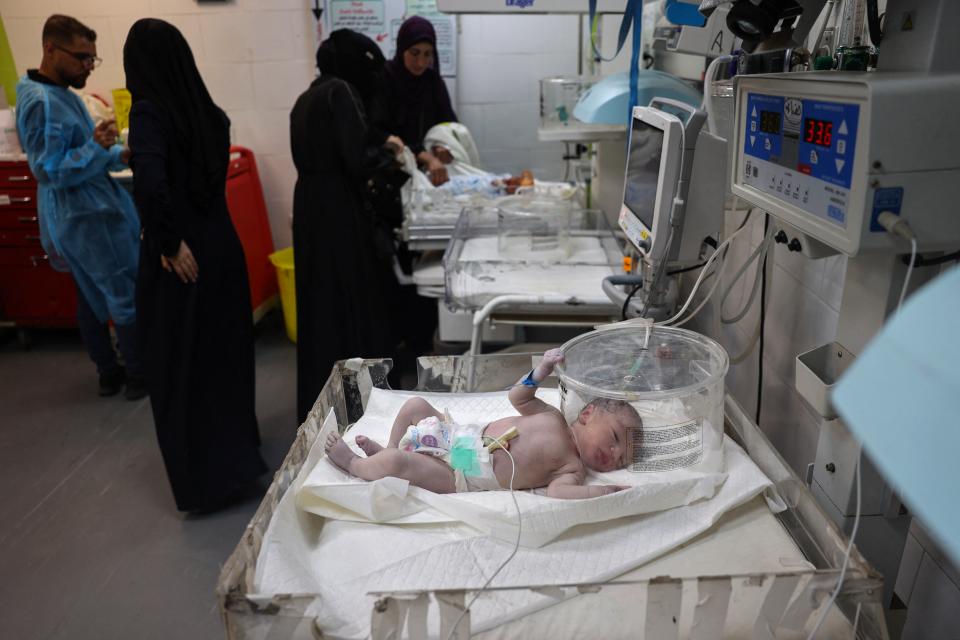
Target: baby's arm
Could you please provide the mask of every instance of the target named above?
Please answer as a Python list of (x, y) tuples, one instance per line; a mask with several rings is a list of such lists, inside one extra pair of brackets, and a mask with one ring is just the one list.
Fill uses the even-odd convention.
[(581, 484), (580, 476), (573, 472), (559, 475), (551, 481), (547, 488), (547, 497), (566, 499), (581, 499), (597, 497), (610, 494), (628, 488), (624, 486), (614, 485), (585, 485)]
[(552, 349), (545, 352), (540, 364), (526, 377), (520, 381), (512, 388), (508, 396), (515, 409), (522, 415), (531, 415), (556, 409), (536, 397), (536, 387), (548, 377), (558, 363), (563, 361), (563, 356), (560, 349)]

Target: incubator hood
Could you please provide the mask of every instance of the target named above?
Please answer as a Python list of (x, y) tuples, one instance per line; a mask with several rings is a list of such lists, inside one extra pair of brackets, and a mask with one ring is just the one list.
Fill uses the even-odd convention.
[[(627, 125), (629, 116), (629, 99), (630, 95), (629, 76), (625, 71), (605, 77), (585, 91), (573, 109), (573, 116), (584, 123), (620, 125)], [(637, 84), (637, 106), (647, 106), (653, 98), (667, 98), (687, 103), (696, 107), (702, 103), (702, 95), (687, 83), (670, 74), (653, 70), (641, 70), (638, 75)]]

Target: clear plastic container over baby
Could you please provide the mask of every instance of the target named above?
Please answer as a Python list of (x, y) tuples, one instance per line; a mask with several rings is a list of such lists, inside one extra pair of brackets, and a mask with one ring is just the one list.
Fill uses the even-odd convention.
[(569, 199), (555, 198), (531, 194), (524, 194), (499, 198), (495, 204), (498, 215), (498, 249), (502, 256), (516, 258), (551, 262), (566, 259), (570, 254), (570, 234), (574, 204)]
[(572, 339), (563, 346), (564, 361), (555, 369), (560, 380), (561, 410), (569, 423), (576, 421), (584, 407), (600, 398), (603, 404), (594, 406), (615, 410), (619, 402), (629, 403), (641, 417), (642, 427), (627, 429), (627, 469), (637, 472), (658, 472), (684, 469), (707, 472), (718, 472), (724, 470), (723, 449), (723, 428), (724, 378), (728, 368), (728, 357), (724, 349), (712, 339), (686, 329), (636, 325), (597, 330)]

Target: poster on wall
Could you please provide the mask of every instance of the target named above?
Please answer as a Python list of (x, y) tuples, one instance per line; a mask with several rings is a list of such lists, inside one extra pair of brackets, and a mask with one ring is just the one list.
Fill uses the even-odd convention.
[(388, 39), (389, 35), (387, 28), (385, 9), (386, 0), (330, 0), (328, 10), (331, 31), (344, 28), (350, 29), (368, 36), (383, 47), (383, 43)]
[(366, 35), (379, 44), (385, 56), (390, 59), (394, 56), (397, 34), (402, 23), (407, 17), (418, 15), (428, 19), (433, 25), (437, 34), (437, 52), (442, 75), (455, 78), (457, 66), (457, 32), (455, 16), (442, 13), (437, 8), (437, 0), (324, 0), (324, 14), (325, 32), (343, 28), (348, 28)]

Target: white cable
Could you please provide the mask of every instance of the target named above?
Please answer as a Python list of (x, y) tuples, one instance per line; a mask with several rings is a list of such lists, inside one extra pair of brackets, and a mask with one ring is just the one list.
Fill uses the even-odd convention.
[[(720, 301), (721, 320), (728, 324), (737, 322), (749, 311), (758, 289), (757, 285), (760, 281), (760, 276), (770, 242), (772, 225), (767, 235), (740, 269), (726, 290), (725, 295), (729, 295), (733, 285), (742, 275), (748, 266), (759, 254), (760, 258), (752, 292), (745, 306), (734, 318), (729, 320), (722, 318), (722, 308), (725, 297)], [(681, 326), (694, 318), (712, 297), (721, 281), (720, 272), (723, 267), (722, 260), (715, 268), (713, 272), (717, 277), (712, 287), (697, 307), (684, 319), (671, 325), (675, 327)], [(748, 348), (752, 349), (752, 345)]]
[(704, 265), (687, 298), (684, 304), (678, 312), (672, 317), (665, 320), (653, 323), (656, 326), (671, 325), (684, 315), (692, 302), (701, 285), (706, 279), (707, 275), (714, 260), (721, 255), (725, 247), (726, 241), (713, 253)]
[[(500, 445), (500, 450), (506, 453), (511, 463), (511, 474), (509, 488), (517, 513), (517, 538), (513, 549), (508, 556), (473, 597), (455, 621), (448, 635), (446, 640), (451, 640), (456, 632), (458, 626), (463, 618), (473, 605), (477, 599), (489, 586), (502, 569), (511, 561), (518, 551), (520, 545), (522, 526), (521, 510), (515, 495), (514, 484), (515, 479), (516, 465), (511, 453), (509, 452), (507, 443), (491, 436), (480, 436), (482, 438), (494, 441)], [(468, 629), (468, 638), (470, 634)]]
[(899, 313), (905, 298), (908, 289), (911, 276), (913, 271), (917, 253), (917, 243), (915, 238), (911, 237), (910, 239), (911, 245), (911, 256), (899, 298), (896, 313)]
[[(743, 318), (749, 311), (756, 297), (760, 285), (763, 264), (772, 242), (774, 225), (770, 225), (762, 241), (754, 250), (737, 272), (724, 291), (720, 301), (721, 321), (725, 324), (734, 324)], [(730, 318), (723, 317), (722, 311), (725, 303), (737, 282), (743, 275), (753, 260), (757, 260), (757, 267), (754, 280), (749, 297), (740, 312)]]
[[(730, 357), (730, 365), (738, 364), (744, 361), (750, 355), (757, 344), (761, 335), (761, 330), (764, 314), (766, 313), (770, 303), (770, 297), (767, 297), (765, 306), (761, 308), (757, 318), (756, 326), (753, 334), (749, 342), (739, 355)], [(767, 272), (767, 276), (769, 279), (769, 266), (761, 262), (760, 263)]]
[(895, 213), (888, 211), (882, 211), (877, 218), (877, 222), (892, 235), (906, 240), (911, 243), (911, 256), (908, 268), (895, 312), (899, 312), (904, 300), (915, 263), (917, 255), (917, 244), (916, 237), (908, 222)]
[(721, 64), (732, 61), (734, 58), (730, 55), (723, 55), (716, 58), (709, 64), (705, 73), (704, 82), (704, 97), (702, 103), (702, 107), (707, 115), (708, 128), (710, 132), (716, 135), (718, 134), (713, 112), (712, 99), (712, 85), (717, 67)]
[(862, 453), (858, 450), (855, 474), (856, 476), (856, 511), (854, 522), (849, 541), (843, 560), (837, 584), (829, 599), (825, 604), (816, 625), (808, 636), (808, 640), (813, 640), (823, 623), (830, 609), (833, 605), (842, 587), (860, 521), (861, 507), (861, 474), (860, 470)]
[(672, 317), (666, 320), (654, 323), (657, 326), (668, 325), (673, 323), (683, 316), (690, 305), (694, 297), (705, 278), (710, 266), (717, 257), (722, 255), (724, 251), (735, 238), (748, 227), (744, 225), (718, 246), (716, 251), (712, 254), (705, 264), (686, 301), (680, 310)]
[(684, 325), (695, 317), (712, 297), (718, 286), (721, 281), (719, 271), (722, 267), (722, 263), (718, 263), (713, 270), (713, 272), (704, 279), (704, 282), (711, 277), (715, 276), (715, 281), (707, 293), (696, 308), (690, 312), (688, 316), (670, 326), (677, 327)]

